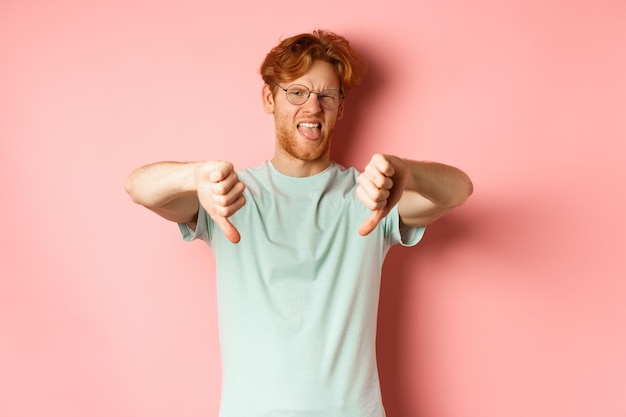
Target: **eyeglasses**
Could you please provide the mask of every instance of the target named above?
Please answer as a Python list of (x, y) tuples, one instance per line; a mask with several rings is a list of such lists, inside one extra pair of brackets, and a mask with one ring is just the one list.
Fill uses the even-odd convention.
[(311, 94), (317, 94), (319, 102), (321, 107), (327, 110), (333, 110), (339, 107), (344, 97), (341, 91), (334, 89), (327, 89), (320, 92), (314, 92), (304, 85), (297, 84), (293, 84), (285, 88), (279, 85), (277, 86), (284, 91), (285, 91), (287, 99), (291, 104), (298, 105), (302, 105), (307, 102)]

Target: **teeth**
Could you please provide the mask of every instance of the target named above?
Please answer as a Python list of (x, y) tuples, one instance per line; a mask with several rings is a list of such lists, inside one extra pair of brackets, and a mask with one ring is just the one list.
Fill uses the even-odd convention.
[(299, 126), (307, 128), (318, 128), (322, 126), (318, 123), (300, 123)]

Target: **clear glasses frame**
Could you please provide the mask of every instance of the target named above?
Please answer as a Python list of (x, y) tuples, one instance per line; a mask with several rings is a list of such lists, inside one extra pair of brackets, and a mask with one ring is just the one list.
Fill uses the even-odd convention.
[(339, 107), (339, 106), (345, 97), (340, 90), (332, 89), (328, 89), (318, 92), (312, 91), (306, 86), (298, 84), (293, 84), (285, 88), (279, 85), (277, 86), (284, 91), (285, 91), (287, 100), (292, 104), (297, 105), (302, 105), (307, 102), (311, 94), (317, 94), (319, 103), (321, 107), (327, 110), (333, 110)]

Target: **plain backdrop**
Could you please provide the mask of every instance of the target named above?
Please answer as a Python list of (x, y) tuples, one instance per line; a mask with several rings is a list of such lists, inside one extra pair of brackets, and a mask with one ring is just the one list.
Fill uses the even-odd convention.
[(467, 204), (430, 226), (422, 243), (411, 249), (393, 248), (385, 266), (379, 318), (378, 359), (388, 417), (626, 417), (626, 292), (624, 167), (626, 128), (626, 2), (619, 0), (421, 0), (271, 1), (1, 0), (0, 15), (0, 417), (216, 417), (220, 385), (213, 258), (206, 244), (182, 242), (177, 227), (129, 201), (122, 184), (131, 169), (152, 161), (224, 159), (243, 169), (272, 157), (274, 121), (262, 111), (259, 66), (266, 53), (284, 37), (321, 27), (346, 35), (370, 61), (370, 76), (360, 89), (347, 98), (345, 115), (335, 135), (333, 155), (342, 163), (362, 168), (374, 152), (448, 163), (466, 170), (475, 183), (475, 193)]

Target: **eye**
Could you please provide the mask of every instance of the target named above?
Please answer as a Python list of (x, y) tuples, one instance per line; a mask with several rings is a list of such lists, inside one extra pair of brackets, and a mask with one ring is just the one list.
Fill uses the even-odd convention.
[(309, 92), (306, 88), (302, 87), (293, 86), (289, 88), (287, 93), (292, 96), (297, 97), (308, 97), (309, 93)]
[(320, 97), (326, 98), (333, 99), (333, 100), (339, 98), (339, 92), (335, 90), (325, 90), (320, 93)]
[(337, 92), (333, 90), (329, 91), (324, 91), (319, 94), (319, 97), (321, 101), (328, 103), (335, 103), (339, 100), (339, 96), (338, 92)]

